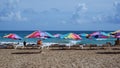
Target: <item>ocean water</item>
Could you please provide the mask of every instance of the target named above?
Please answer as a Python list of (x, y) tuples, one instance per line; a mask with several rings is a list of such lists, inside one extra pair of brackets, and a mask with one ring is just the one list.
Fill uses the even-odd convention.
[[(34, 31), (0, 31), (0, 41), (1, 43), (6, 42), (4, 43), (9, 42), (14, 42), (18, 43), (16, 42), (23, 43), (21, 42), (26, 41), (28, 43), (36, 43), (38, 39), (34, 38), (26, 38), (24, 37), (31, 33)], [(113, 38), (110, 38), (102, 40), (90, 39), (88, 39), (84, 37), (82, 37), (82, 40), (77, 40), (78, 42), (78, 44), (106, 44), (104, 43), (109, 42), (113, 44), (115, 43), (113, 42), (117, 39)], [(96, 31), (46, 31), (54, 35), (55, 34), (59, 34), (57, 33), (61, 34), (72, 33), (70, 32), (78, 34), (85, 33), (89, 34), (94, 32)], [(57, 38), (50, 38), (42, 40), (42, 41), (46, 43), (46, 42), (57, 43), (69, 43), (70, 40)], [(22, 40), (16, 40), (5, 38), (2, 37), (6, 35), (10, 33), (14, 33), (20, 36), (21, 38), (22, 36)], [(107, 33), (111, 32), (113, 31), (104, 31)]]

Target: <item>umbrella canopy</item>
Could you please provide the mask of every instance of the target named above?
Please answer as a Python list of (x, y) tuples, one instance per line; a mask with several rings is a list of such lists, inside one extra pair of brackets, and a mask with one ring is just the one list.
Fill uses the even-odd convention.
[(61, 34), (55, 34), (54, 37), (56, 38), (60, 38)]
[(53, 38), (55, 37), (51, 34), (47, 32), (45, 32), (45, 36), (48, 38)]
[(22, 38), (16, 34), (11, 33), (2, 37), (7, 38), (18, 40), (21, 40)]
[(120, 38), (120, 35), (116, 36), (114, 37), (116, 38)]
[(26, 38), (39, 38), (47, 36), (45, 32), (38, 31), (34, 31), (34, 32), (26, 36)]
[(116, 31), (110, 33), (113, 34), (120, 33), (120, 30), (116, 30)]
[(113, 38), (120, 38), (120, 33), (115, 33), (117, 34), (111, 35)]
[(89, 35), (86, 33), (83, 33), (79, 34), (80, 36), (87, 37)]
[(82, 39), (80, 36), (74, 33), (69, 33), (64, 35), (63, 34), (62, 38), (67, 39), (71, 39), (78, 40)]
[(26, 36), (26, 38), (42, 38), (43, 39), (55, 37), (53, 35), (47, 32), (39, 31), (34, 31), (34, 32)]
[(110, 35), (108, 33), (102, 32), (95, 32), (89, 35), (92, 37), (97, 38), (108, 38)]

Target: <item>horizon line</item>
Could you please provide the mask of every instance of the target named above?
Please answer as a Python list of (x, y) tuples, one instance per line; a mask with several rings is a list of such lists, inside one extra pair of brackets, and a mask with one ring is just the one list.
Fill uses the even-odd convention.
[(1, 30), (0, 31), (37, 31), (38, 30), (43, 31), (117, 31), (115, 30), (42, 30), (38, 29), (36, 30)]

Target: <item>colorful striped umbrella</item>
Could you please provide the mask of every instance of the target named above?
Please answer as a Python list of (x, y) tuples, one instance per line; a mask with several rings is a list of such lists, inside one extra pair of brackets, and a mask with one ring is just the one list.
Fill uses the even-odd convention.
[(120, 30), (116, 30), (116, 31), (110, 33), (113, 34), (120, 33)]
[(34, 31), (34, 32), (26, 36), (26, 38), (50, 38), (55, 37), (53, 35), (47, 32), (39, 31)]
[(47, 32), (45, 32), (47, 38), (53, 38), (55, 37), (51, 34)]
[(60, 38), (61, 34), (55, 34), (54, 37), (56, 38)]
[(21, 40), (22, 38), (16, 34), (12, 33), (9, 34), (2, 37), (7, 38), (18, 40)]
[(120, 38), (120, 33), (115, 33), (117, 34), (111, 35), (113, 38)]
[(63, 35), (62, 38), (67, 39), (72, 39), (77, 40), (81, 40), (82, 38), (78, 35), (74, 33), (70, 33)]
[(97, 38), (109, 38), (110, 35), (104, 32), (95, 32), (89, 35), (92, 37)]
[(26, 38), (39, 38), (47, 36), (45, 32), (39, 31), (34, 31), (34, 32), (26, 36)]
[(87, 37), (89, 35), (86, 33), (83, 33), (79, 34), (80, 36)]
[(26, 36), (26, 38), (40, 38), (40, 32), (38, 31), (36, 31)]
[(114, 37), (116, 38), (120, 38), (120, 35), (116, 36)]

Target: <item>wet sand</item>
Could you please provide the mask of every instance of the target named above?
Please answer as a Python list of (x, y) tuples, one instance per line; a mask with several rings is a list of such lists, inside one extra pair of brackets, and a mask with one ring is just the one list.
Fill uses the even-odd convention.
[(111, 49), (107, 50), (48, 50), (46, 49), (41, 52), (37, 49), (31, 49), (23, 50), (25, 49), (21, 50), (17, 49), (18, 50), (12, 49), (0, 49), (0, 68), (120, 68), (120, 50), (109, 50)]

